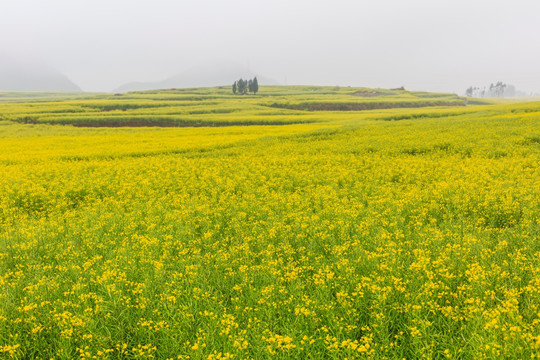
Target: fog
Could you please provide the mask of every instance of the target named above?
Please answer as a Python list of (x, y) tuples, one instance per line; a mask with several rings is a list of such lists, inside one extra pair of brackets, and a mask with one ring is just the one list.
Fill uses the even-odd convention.
[(509, 83), (526, 92), (540, 92), (540, 47), (537, 42), (540, 31), (540, 1), (536, 0), (458, 0), (448, 1), (426, 0), (331, 1), (303, 0), (155, 0), (151, 1), (127, 0), (0, 0), (0, 53), (9, 57), (47, 64), (66, 75), (85, 91), (110, 91), (132, 81), (150, 82), (162, 80), (187, 71), (202, 64), (211, 67), (224, 63), (235, 63), (249, 71), (281, 83), (381, 87), (404, 87), (415, 90), (446, 91), (463, 93), (469, 85), (482, 86), (498, 81)]

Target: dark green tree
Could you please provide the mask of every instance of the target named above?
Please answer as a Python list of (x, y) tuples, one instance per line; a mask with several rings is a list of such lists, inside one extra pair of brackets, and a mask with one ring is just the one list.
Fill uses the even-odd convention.
[(237, 89), (238, 93), (242, 95), (247, 93), (247, 81), (242, 79), (239, 79), (237, 82)]
[(249, 92), (253, 92), (253, 81), (250, 79), (248, 82), (248, 90)]
[(258, 87), (259, 89), (257, 77), (254, 77), (253, 82), (253, 89), (252, 91), (255, 95), (258, 91)]
[(236, 80), (233, 84), (232, 88), (233, 92), (233, 94), (236, 94), (237, 92), (237, 84)]

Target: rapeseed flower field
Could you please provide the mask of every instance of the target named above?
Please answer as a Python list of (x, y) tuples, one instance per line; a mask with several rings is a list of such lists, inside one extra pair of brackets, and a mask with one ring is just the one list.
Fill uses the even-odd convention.
[[(230, 98), (223, 89), (176, 90), (64, 98), (11, 99), (0, 104), (0, 358), (27, 359), (540, 359), (540, 102), (470, 105), (452, 95), (357, 89), (261, 87), (260, 95)], [(363, 103), (391, 104), (360, 111), (360, 105), (320, 105)]]

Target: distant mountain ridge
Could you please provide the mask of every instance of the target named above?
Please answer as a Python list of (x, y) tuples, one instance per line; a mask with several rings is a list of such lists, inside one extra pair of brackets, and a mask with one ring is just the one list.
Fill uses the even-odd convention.
[(49, 66), (36, 61), (20, 60), (13, 59), (5, 56), (0, 56), (0, 91), (42, 91), (75, 92), (82, 92), (81, 88), (70, 80), (67, 76)]
[(247, 79), (257, 76), (259, 84), (264, 85), (278, 85), (278, 82), (272, 79), (255, 73), (239, 65), (235, 65), (227, 64), (228, 65), (211, 66), (209, 65), (196, 67), (177, 75), (168, 78), (161, 81), (151, 82), (133, 82), (125, 84), (113, 90), (115, 92), (120, 93), (132, 91), (153, 90), (157, 89), (178, 88), (210, 87), (228, 85), (232, 86), (233, 82), (241, 78)]

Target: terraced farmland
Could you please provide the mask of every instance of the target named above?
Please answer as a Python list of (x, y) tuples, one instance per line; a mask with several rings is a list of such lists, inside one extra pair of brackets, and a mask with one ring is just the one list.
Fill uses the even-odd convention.
[(472, 105), (454, 95), (374, 89), (313, 87), (261, 87), (258, 96), (233, 96), (228, 88), (186, 89), (63, 98), (12, 97), (0, 104), (0, 357), (19, 359), (148, 359), (354, 359), (513, 359), (536, 358), (540, 351), (540, 102)]

